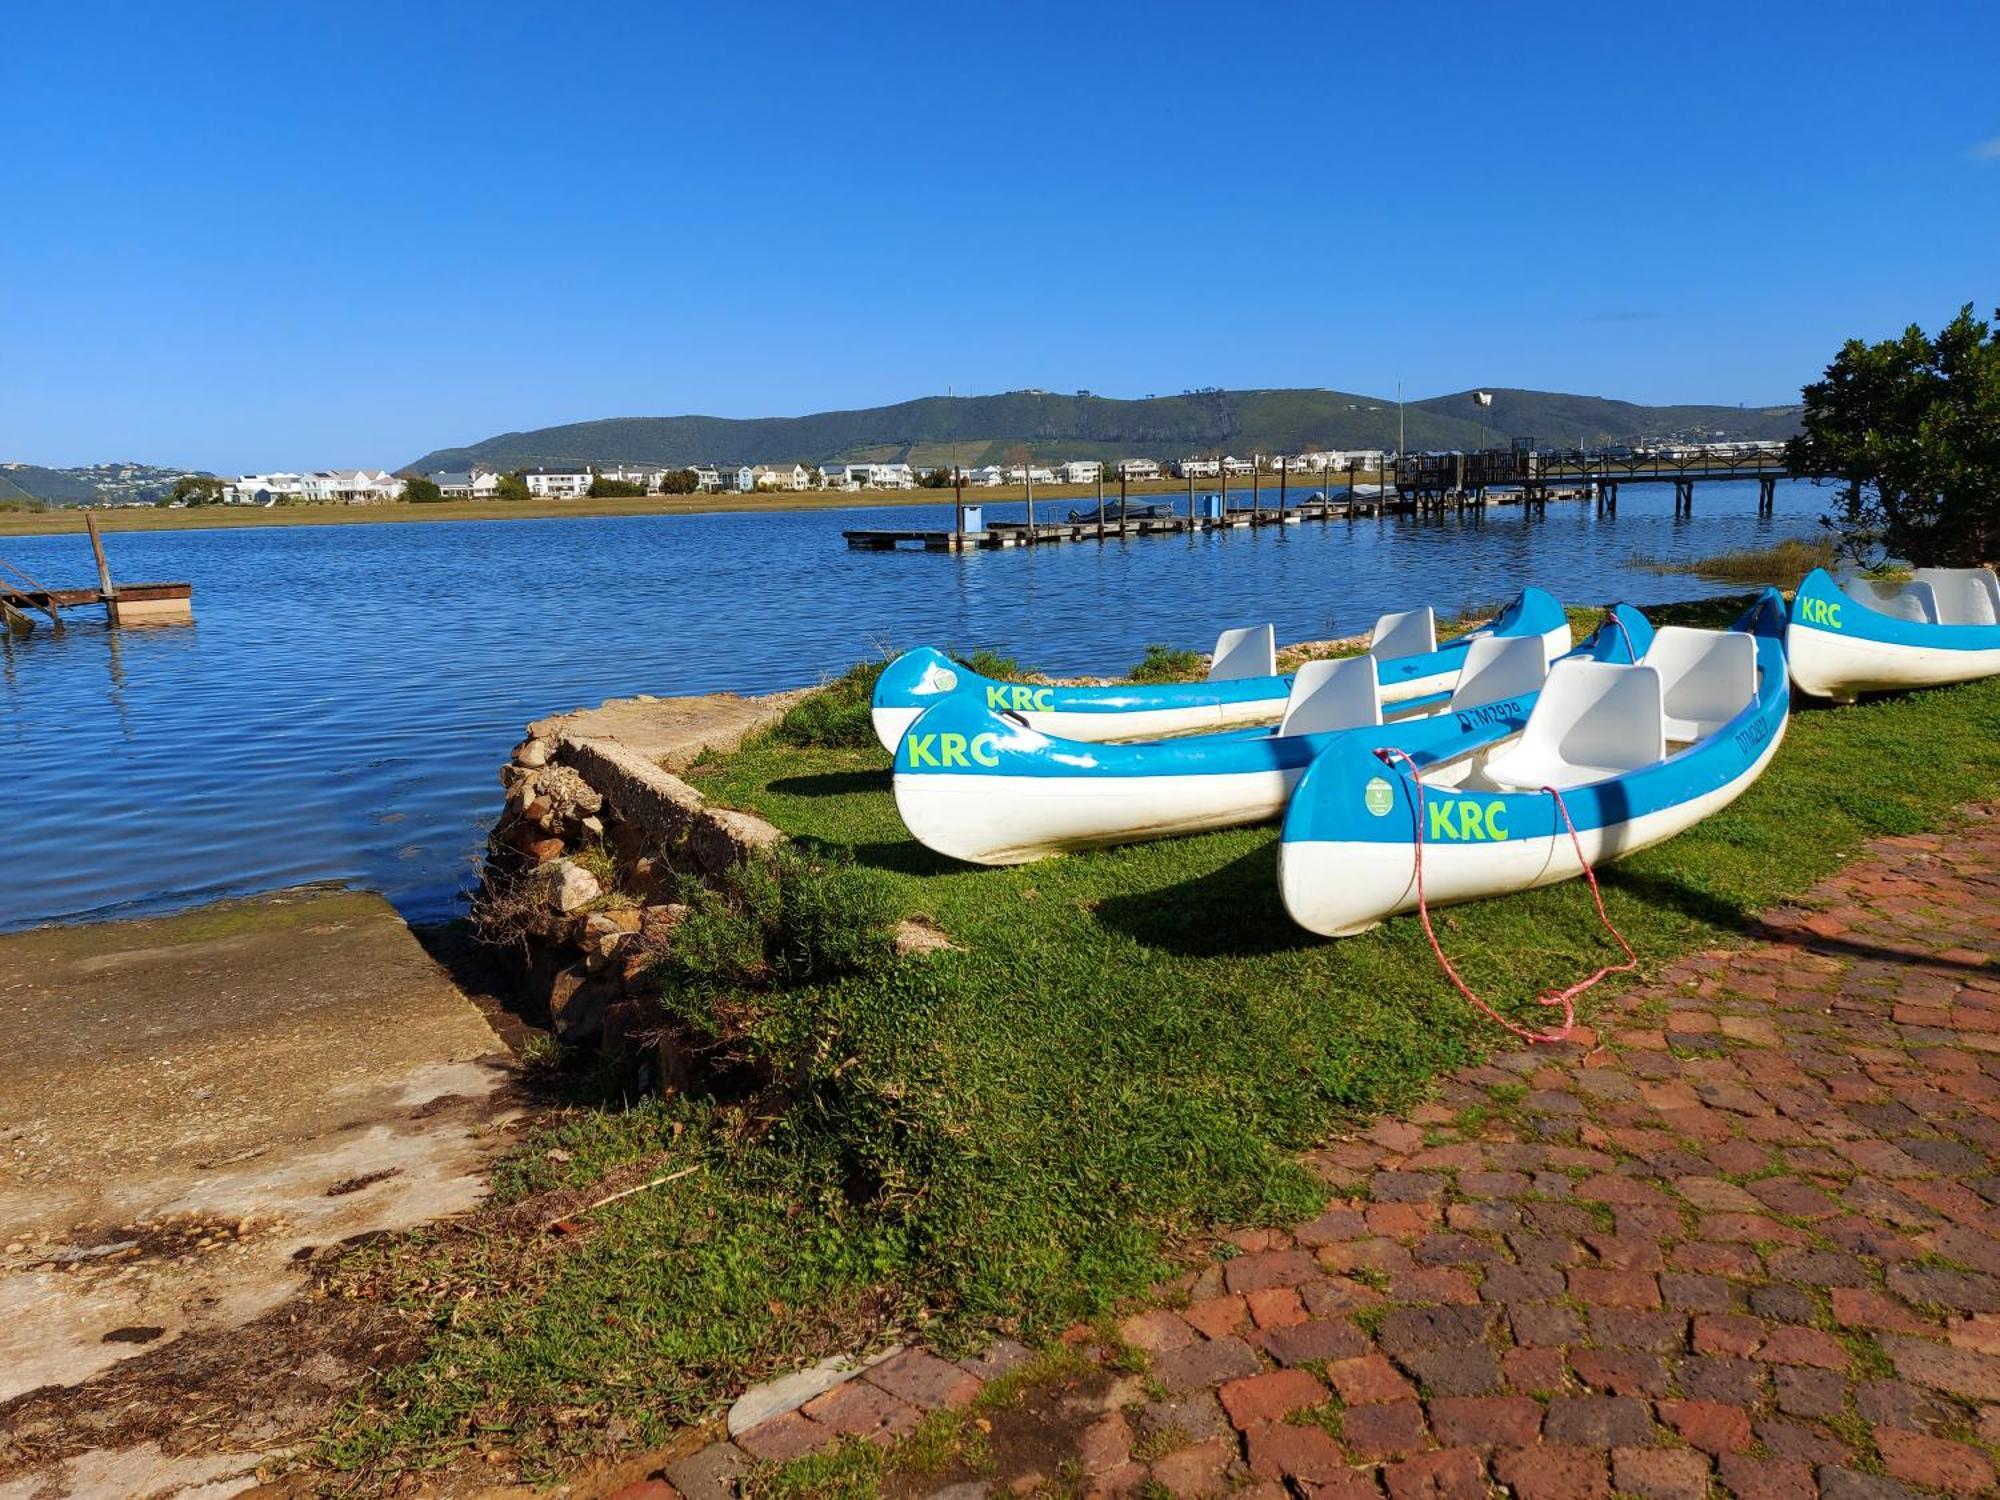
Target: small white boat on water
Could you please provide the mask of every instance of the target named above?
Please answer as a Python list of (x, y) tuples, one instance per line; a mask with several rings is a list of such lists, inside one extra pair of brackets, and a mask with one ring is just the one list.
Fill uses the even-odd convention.
[(1286, 909), (1306, 929), (1325, 936), (1354, 936), (1396, 913), (1543, 886), (1657, 844), (1713, 814), (1749, 789), (1770, 762), (1787, 727), (1790, 696), (1784, 650), (1785, 606), (1777, 591), (1768, 590), (1729, 632), (1660, 628), (1635, 666), (1576, 659), (1556, 663), (1519, 737), (1453, 760), (1421, 763), (1345, 741), (1330, 745), (1304, 774), (1288, 806), (1279, 851), (1279, 882)]
[(1917, 569), (1907, 581), (1854, 580), (1843, 585), (1824, 570), (1815, 569), (1800, 584), (1791, 605), (1785, 643), (1792, 679), (1803, 693), (1850, 703), (1861, 693), (1961, 683), (2000, 673), (2000, 581), (1989, 568)]
[[(1030, 728), (1065, 739), (1100, 743), (1268, 724), (1280, 718), (1292, 690), (1292, 677), (1277, 673), (1275, 632), (1268, 625), (1222, 632), (1206, 680), (1194, 683), (1073, 686), (1012, 683), (984, 677), (932, 647), (903, 653), (884, 670), (873, 693), (872, 718), (879, 741), (892, 753), (917, 716), (948, 694), (968, 693), (993, 710), (1017, 714)], [(1472, 641), (1484, 637), (1540, 636), (1549, 662), (1571, 649), (1571, 631), (1561, 603), (1540, 589), (1527, 588), (1490, 623), (1439, 646), (1432, 608), (1383, 615), (1375, 624), (1367, 656), (1374, 662), (1383, 703), (1391, 705), (1451, 691)]]

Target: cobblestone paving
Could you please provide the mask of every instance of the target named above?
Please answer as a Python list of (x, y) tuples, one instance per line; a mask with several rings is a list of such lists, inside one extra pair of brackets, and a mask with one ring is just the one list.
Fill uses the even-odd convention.
[[(1069, 1437), (1075, 1456), (1055, 1470), (978, 1477), (949, 1489), (953, 1498), (1046, 1485), (1092, 1494), (1442, 1500), (1508, 1491), (1524, 1500), (1606, 1497), (1866, 1500), (1993, 1491), (2000, 1424), (2000, 982), (1987, 950), (2000, 941), (2000, 818), (1976, 808), (1950, 835), (1885, 839), (1793, 910), (1771, 914), (1753, 947), (1694, 955), (1611, 1001), (1572, 1045), (1511, 1053), (1445, 1080), (1430, 1102), (1310, 1158), (1339, 1196), (1311, 1223), (1230, 1235), (1224, 1258), (1167, 1286), (1118, 1326), (1147, 1368), (1116, 1380)], [(643, 1493), (722, 1494), (751, 1460), (785, 1460), (851, 1434), (886, 1440), (911, 1430), (925, 1409), (965, 1406), (1013, 1351), (1001, 1347), (983, 1367), (914, 1351), (673, 1469)]]

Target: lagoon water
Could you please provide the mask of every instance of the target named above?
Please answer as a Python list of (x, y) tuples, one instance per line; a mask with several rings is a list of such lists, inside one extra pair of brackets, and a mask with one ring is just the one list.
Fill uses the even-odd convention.
[[(497, 770), (528, 719), (630, 693), (758, 692), (813, 682), (870, 653), (928, 642), (962, 650), (991, 646), (1054, 674), (1123, 672), (1154, 642), (1206, 650), (1220, 627), (1273, 620), (1281, 641), (1364, 632), (1381, 612), (1430, 602), (1443, 613), (1500, 601), (1532, 583), (1571, 603), (1650, 602), (1732, 590), (1629, 567), (1630, 558), (1691, 558), (1813, 531), (1825, 498), (1806, 484), (1780, 485), (1775, 517), (1755, 516), (1755, 483), (1698, 485), (1693, 520), (1673, 518), (1671, 486), (1626, 486), (1615, 519), (1580, 504), (1551, 504), (1545, 520), (1497, 507), (1482, 521), (1385, 519), (964, 554), (849, 552), (838, 537), (844, 526), (949, 526), (950, 508), (115, 533), (107, 541), (119, 577), (195, 583), (196, 625), (109, 632), (96, 611), (80, 612), (65, 637), (0, 638), (0, 731), (10, 751), (10, 878), (0, 885), (0, 928), (156, 911), (307, 881), (340, 880), (383, 891), (413, 920), (453, 914), (500, 799)], [(0, 553), (53, 587), (86, 585), (95, 575), (80, 535), (0, 539)]]

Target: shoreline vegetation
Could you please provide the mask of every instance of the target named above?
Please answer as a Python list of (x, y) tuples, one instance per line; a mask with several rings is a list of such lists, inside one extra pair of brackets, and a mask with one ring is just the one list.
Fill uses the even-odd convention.
[[(1289, 1222), (1316, 1211), (1330, 1191), (1298, 1158), (1330, 1132), (1420, 1097), (1438, 1074), (1504, 1046), (1505, 1038), (1449, 995), (1414, 917), (1337, 944), (1295, 930), (1275, 899), (1273, 826), (1235, 829), (998, 869), (959, 867), (916, 846), (897, 820), (886, 756), (867, 732), (867, 685), (879, 664), (862, 664), (737, 751), (700, 760), (687, 776), (711, 802), (770, 819), (825, 879), (687, 895), (696, 941), (676, 947), (657, 970), (659, 1027), (694, 1068), (689, 1086), (664, 1096), (633, 1093), (630, 1075), (585, 1056), (560, 1071), (566, 1097), (501, 1170), (492, 1206), (468, 1220), (381, 1239), (344, 1255), (323, 1284), (328, 1297), (394, 1310), (420, 1352), (380, 1373), (322, 1436), (317, 1462), (378, 1485), (407, 1470), (462, 1463), (547, 1481), (615, 1448), (654, 1445), (712, 1416), (750, 1382), (911, 1331), (943, 1349), (969, 1349), (997, 1331), (1039, 1345), (1170, 1275), (1193, 1241), (1225, 1229)], [(2000, 788), (2000, 681), (1795, 714), (1788, 750), (1743, 798), (1692, 831), (1603, 872), (1604, 904), (1646, 965), (1743, 939), (1758, 914), (1800, 895), (1872, 837), (1929, 831)], [(1587, 893), (1573, 883), (1452, 909), (1440, 922), (1443, 942), (1474, 988), (1514, 1013), (1603, 961), (1605, 942)], [(954, 945), (921, 958), (887, 959), (861, 928), (921, 917)], [(541, 1205), (601, 1199), (585, 1233), (533, 1234)], [(1744, 598), (1648, 609), (1657, 623), (1726, 624)], [(851, 883), (868, 898), (845, 915), (826, 903)], [(1904, 775), (1908, 745), (1929, 747), (1927, 775)], [(604, 1195), (687, 1171), (663, 1191)], [(1571, 611), (1579, 639), (1602, 612)]]
[[(954, 490), (921, 489), (902, 491), (789, 491), (608, 498), (417, 502), (397, 501), (369, 505), (297, 504), (256, 507), (205, 505), (176, 510), (157, 507), (97, 508), (94, 512), (101, 530), (126, 532), (280, 526), (604, 518), (885, 508), (953, 504)], [(82, 533), (84, 506), (64, 506), (35, 511), (0, 511), (0, 536)], [(1095, 485), (1036, 486), (1035, 503), (1096, 505)], [(1023, 486), (966, 488), (966, 505), (1021, 505), (1026, 499)], [(1186, 496), (1186, 480), (1134, 481), (1127, 486), (1128, 499)], [(1288, 500), (1348, 483), (1345, 470), (1333, 475), (1297, 476), (1287, 484)], [(1279, 491), (1275, 476), (1267, 476), (1258, 493), (1275, 506)], [(1379, 483), (1379, 474), (1357, 470), (1356, 483)], [(1220, 481), (1197, 481), (1195, 493), (1215, 492)], [(1249, 493), (1249, 484), (1233, 479), (1230, 493)], [(1105, 486), (1106, 503), (1117, 501), (1116, 485)]]
[(1790, 591), (1814, 568), (1835, 569), (1841, 560), (1840, 548), (1831, 537), (1788, 538), (1768, 546), (1740, 549), (1691, 560), (1634, 557), (1628, 560), (1627, 566), (1660, 575), (1694, 576), (1712, 582), (1775, 586)]

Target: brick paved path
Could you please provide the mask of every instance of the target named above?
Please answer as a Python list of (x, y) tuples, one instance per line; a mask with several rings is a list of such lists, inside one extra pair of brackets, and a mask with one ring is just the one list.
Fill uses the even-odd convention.
[[(1002, 1493), (1065, 1473), (1085, 1493), (1331, 1497), (1482, 1497), (1503, 1486), (1524, 1500), (1607, 1495), (1847, 1500), (1993, 1490), (2000, 1430), (2000, 978), (1985, 950), (2000, 939), (2000, 819), (1978, 808), (1953, 835), (1890, 839), (1813, 892), (1803, 911), (1773, 914), (1758, 946), (1694, 956), (1609, 1004), (1579, 1045), (1512, 1053), (1446, 1080), (1432, 1102), (1312, 1158), (1342, 1198), (1312, 1223), (1232, 1236), (1233, 1256), (1168, 1286), (1119, 1330), (1148, 1357), (1145, 1371), (1083, 1387), (1061, 1466), (971, 1478), (951, 1494)], [(982, 1377), (918, 1352), (740, 1437), (741, 1449), (775, 1460), (824, 1445), (838, 1433), (906, 1432), (923, 1408), (971, 1401)], [(706, 1500), (743, 1458), (720, 1444), (668, 1472), (681, 1488)]]

